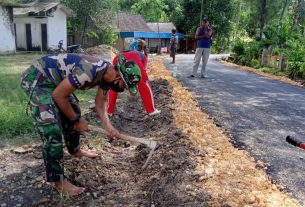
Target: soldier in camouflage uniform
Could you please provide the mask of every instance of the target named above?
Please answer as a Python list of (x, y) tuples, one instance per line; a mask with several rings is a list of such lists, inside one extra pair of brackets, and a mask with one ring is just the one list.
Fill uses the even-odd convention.
[(21, 86), (29, 97), (29, 106), (32, 112), (33, 122), (37, 129), (43, 141), (42, 149), (46, 170), (47, 182), (55, 182), (55, 188), (60, 192), (70, 195), (78, 195), (86, 189), (75, 186), (64, 178), (63, 157), (63, 148), (62, 135), (63, 135), (68, 152), (75, 157), (81, 157), (83, 156), (93, 158), (98, 154), (80, 149), (80, 133), (88, 130), (88, 121), (81, 119), (81, 111), (76, 98), (73, 93), (76, 89), (85, 90), (98, 86), (95, 102), (97, 112), (110, 137), (117, 137), (118, 131), (111, 125), (106, 111), (107, 99), (107, 92), (110, 88), (117, 92), (121, 92), (127, 89), (133, 94), (137, 92), (137, 85), (141, 78), (141, 73), (137, 65), (126, 60), (123, 56), (119, 56), (118, 64), (114, 65), (106, 61), (90, 56), (75, 54), (61, 54), (52, 56), (45, 56), (38, 60), (22, 73), (21, 80)]

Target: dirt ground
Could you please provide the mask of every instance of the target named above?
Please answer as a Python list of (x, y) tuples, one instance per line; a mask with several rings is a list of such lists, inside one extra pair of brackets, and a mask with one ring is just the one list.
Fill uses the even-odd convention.
[[(117, 103), (116, 113), (111, 119), (112, 123), (122, 133), (138, 137), (157, 140), (159, 145), (146, 169), (140, 170), (147, 156), (148, 150), (141, 145), (137, 145), (119, 140), (110, 141), (101, 134), (92, 133), (90, 137), (82, 139), (82, 148), (95, 149), (100, 155), (99, 159), (72, 158), (66, 153), (65, 158), (65, 176), (75, 184), (86, 187), (86, 192), (77, 197), (67, 197), (59, 195), (53, 189), (51, 185), (45, 182), (44, 166), (39, 145), (25, 146), (18, 149), (8, 149), (0, 151), (0, 206), (93, 206), (112, 206), (175, 207), (179, 206), (190, 207), (210, 206), (221, 207), (234, 207), (243, 206), (254, 207), (271, 206), (275, 207), (284, 206), (292, 207), (301, 205), (269, 180), (264, 170), (265, 164), (250, 157), (245, 151), (234, 148), (229, 138), (222, 130), (214, 124), (212, 119), (199, 108), (192, 93), (188, 92), (170, 73), (165, 67), (161, 58), (155, 58), (149, 64), (148, 69), (155, 98), (155, 106), (162, 111), (160, 115), (153, 117), (149, 117), (145, 114), (140, 98), (130, 99), (126, 93), (120, 94)], [(92, 122), (98, 119), (96, 113), (85, 108), (85, 117)]]
[(114, 54), (118, 52), (115, 48), (109, 45), (106, 45), (102, 44), (104, 45), (99, 45), (94, 47), (88, 48), (85, 49), (85, 53), (90, 55), (94, 55), (95, 56), (100, 57), (108, 61), (111, 61), (114, 57), (116, 55)]

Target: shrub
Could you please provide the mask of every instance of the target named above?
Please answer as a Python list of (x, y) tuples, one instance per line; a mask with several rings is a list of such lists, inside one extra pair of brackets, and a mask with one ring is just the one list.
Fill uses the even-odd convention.
[(274, 56), (278, 56), (280, 53), (280, 49), (278, 48), (274, 48), (272, 53)]
[(258, 59), (260, 56), (261, 52), (261, 48), (259, 43), (255, 42), (250, 42), (252, 43), (249, 43), (248, 47), (247, 47), (245, 52), (250, 59)]
[(257, 69), (260, 67), (260, 61), (256, 59), (252, 59), (251, 62), (251, 66)]
[(294, 61), (296, 62), (288, 62), (288, 77), (295, 80), (297, 78), (302, 78), (303, 76), (303, 74), (305, 70), (305, 66), (304, 62)]
[(245, 47), (243, 42), (239, 41), (238, 42), (237, 41), (235, 45), (234, 45), (232, 50), (235, 54), (237, 56), (243, 55), (245, 52)]

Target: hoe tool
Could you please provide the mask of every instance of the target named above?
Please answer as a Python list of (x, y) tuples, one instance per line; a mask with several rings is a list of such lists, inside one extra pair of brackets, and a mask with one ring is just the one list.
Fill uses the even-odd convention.
[[(147, 167), (148, 163), (152, 156), (154, 152), (157, 147), (157, 143), (156, 141), (140, 138), (130, 136), (121, 134), (119, 134), (118, 137), (120, 139), (122, 139), (127, 141), (141, 143), (147, 146), (150, 150), (150, 151), (146, 160), (143, 166), (142, 165), (142, 170), (143, 170)], [(89, 130), (94, 131), (107, 135), (107, 133), (105, 129), (96, 126), (90, 125), (88, 126)]]

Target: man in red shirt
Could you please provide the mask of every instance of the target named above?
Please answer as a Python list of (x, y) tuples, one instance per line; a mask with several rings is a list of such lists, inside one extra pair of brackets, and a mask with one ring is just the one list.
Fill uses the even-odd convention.
[[(160, 110), (156, 109), (154, 103), (153, 97), (153, 93), (151, 88), (147, 73), (146, 72), (147, 58), (147, 54), (141, 51), (126, 51), (119, 54), (123, 56), (129, 61), (133, 61), (139, 66), (141, 73), (142, 77), (138, 85), (138, 90), (140, 94), (144, 107), (148, 115), (152, 116), (160, 113)], [(109, 91), (108, 100), (108, 107), (107, 111), (110, 116), (114, 113), (117, 96), (117, 92), (111, 90)], [(113, 61), (113, 65), (117, 63), (117, 56), (116, 56)]]

